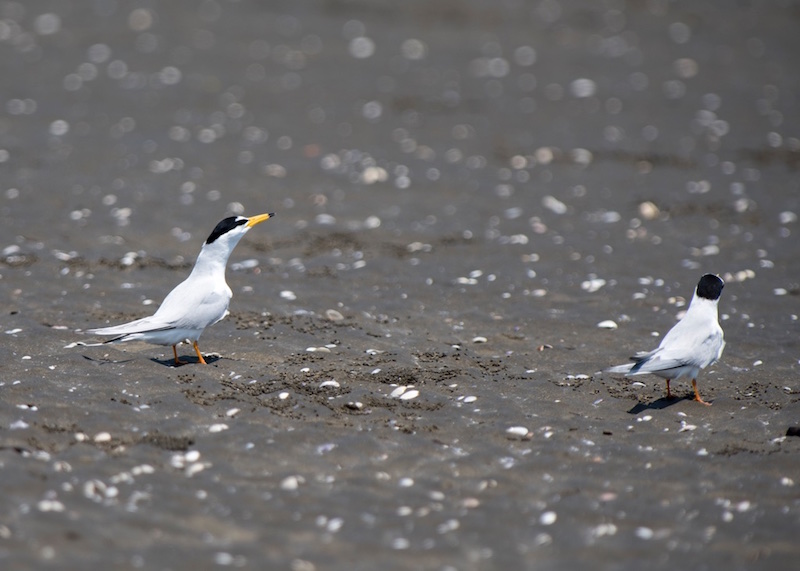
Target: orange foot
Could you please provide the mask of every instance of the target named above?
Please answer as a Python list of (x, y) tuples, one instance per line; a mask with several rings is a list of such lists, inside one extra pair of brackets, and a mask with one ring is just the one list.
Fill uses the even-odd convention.
[(201, 352), (200, 351), (197, 341), (193, 341), (193, 346), (195, 350), (199, 360), (199, 362), (205, 365), (207, 364)]
[(695, 395), (695, 396), (694, 400), (702, 404), (707, 406), (711, 406), (711, 403), (704, 401), (701, 397), (697, 388), (696, 380), (694, 379), (693, 378), (692, 383), (693, 387)]

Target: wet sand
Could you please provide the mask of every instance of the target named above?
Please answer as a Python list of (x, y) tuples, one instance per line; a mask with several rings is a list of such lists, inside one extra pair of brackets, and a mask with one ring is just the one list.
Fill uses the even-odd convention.
[[(769, 4), (723, 9), (712, 3), (405, 2), (241, 3), (8, 3), (0, 7), (0, 63), (6, 73), (0, 129), (0, 293), (4, 301), (0, 315), (0, 565), (5, 569), (433, 569), (789, 569), (800, 557), (799, 437), (786, 434), (800, 424), (798, 221), (800, 206), (796, 7)], [(277, 216), (251, 230), (230, 258), (231, 315), (200, 338), (209, 365), (203, 367), (185, 344), (179, 351), (190, 364), (173, 367), (171, 349), (143, 344), (81, 346), (100, 340), (84, 330), (146, 316), (188, 272), (206, 235), (224, 215), (271, 211)], [(692, 401), (689, 382), (673, 382), (674, 400), (666, 400), (663, 380), (649, 376), (627, 379), (600, 371), (653, 347), (684, 311), (700, 274), (719, 273), (727, 281), (719, 307), (727, 345), (721, 361), (700, 374), (698, 385), (710, 408)]]

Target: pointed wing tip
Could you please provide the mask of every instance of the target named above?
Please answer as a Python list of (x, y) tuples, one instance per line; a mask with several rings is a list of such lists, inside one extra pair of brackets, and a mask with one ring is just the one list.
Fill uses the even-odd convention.
[(626, 365), (621, 365), (610, 367), (604, 370), (604, 372), (609, 373), (621, 373), (625, 374), (629, 373), (632, 367), (630, 364), (624, 364)]

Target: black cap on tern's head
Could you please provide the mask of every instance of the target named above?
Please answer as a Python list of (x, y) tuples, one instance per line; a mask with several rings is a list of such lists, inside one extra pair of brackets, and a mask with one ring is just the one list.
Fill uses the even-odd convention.
[(713, 274), (704, 274), (701, 278), (697, 285), (696, 294), (697, 296), (708, 300), (715, 301), (720, 298), (724, 285), (723, 279)]
[(226, 218), (219, 222), (206, 240), (205, 244), (210, 244), (217, 240), (221, 236), (240, 226), (247, 224), (248, 220), (246, 217), (240, 216), (235, 216)]

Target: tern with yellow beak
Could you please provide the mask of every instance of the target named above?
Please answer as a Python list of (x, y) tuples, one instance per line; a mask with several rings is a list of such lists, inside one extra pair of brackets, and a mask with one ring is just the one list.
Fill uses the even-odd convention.
[(141, 341), (157, 345), (172, 346), (176, 365), (186, 364), (178, 358), (176, 345), (185, 342), (192, 344), (200, 363), (207, 364), (198, 346), (198, 340), (205, 328), (218, 322), (227, 315), (232, 292), (225, 279), (226, 266), (232, 251), (247, 231), (254, 226), (274, 216), (273, 212), (250, 217), (236, 216), (226, 218), (218, 223), (203, 245), (192, 271), (188, 277), (168, 294), (154, 315), (119, 325), (87, 330), (91, 334), (116, 336), (104, 343), (113, 343), (131, 341)]

